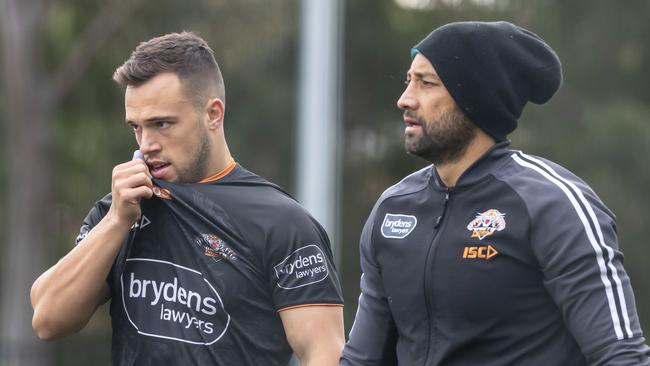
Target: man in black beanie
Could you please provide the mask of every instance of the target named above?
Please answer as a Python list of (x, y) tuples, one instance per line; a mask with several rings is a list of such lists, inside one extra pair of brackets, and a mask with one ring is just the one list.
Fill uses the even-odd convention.
[(584, 182), (561, 166), (544, 159), (508, 149), (507, 135), (514, 130), (526, 102), (546, 103), (562, 83), (561, 65), (555, 52), (536, 34), (507, 22), (459, 22), (437, 28), (412, 49), (412, 62), (406, 78), (406, 89), (396, 104), (404, 113), (406, 151), (430, 161), (434, 164), (410, 175), (383, 193), (369, 216), (361, 236), (361, 294), (355, 322), (341, 359), (341, 365), (572, 365), (650, 365), (650, 350), (641, 331), (630, 281), (622, 265), (622, 254), (618, 248), (614, 215)]

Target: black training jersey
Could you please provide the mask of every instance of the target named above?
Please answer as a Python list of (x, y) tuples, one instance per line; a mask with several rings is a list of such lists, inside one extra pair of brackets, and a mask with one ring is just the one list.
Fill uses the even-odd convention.
[(505, 142), (497, 145), (463, 173), (454, 188), (445, 187), (432, 165), (411, 175), (382, 194), (369, 217), (361, 237), (361, 266), (363, 271), (358, 312), (340, 363), (345, 366), (370, 365), (441, 366), (463, 365), (500, 366), (589, 366), (650, 366), (650, 352), (640, 327), (629, 277), (625, 271), (617, 242), (614, 216), (586, 184), (564, 168), (547, 160), (507, 149)]
[[(107, 280), (110, 286), (112, 299), (110, 309), (113, 330), (112, 365), (287, 365), (291, 352), (278, 311), (292, 307), (314, 304), (340, 306), (343, 301), (327, 235), (321, 226), (296, 202), (278, 187), (239, 166), (231, 172), (217, 181), (193, 184), (175, 184), (155, 179), (154, 198), (142, 201), (142, 217), (133, 227), (118, 256)], [(84, 221), (78, 241), (104, 217), (112, 201), (109, 194), (94, 206)]]

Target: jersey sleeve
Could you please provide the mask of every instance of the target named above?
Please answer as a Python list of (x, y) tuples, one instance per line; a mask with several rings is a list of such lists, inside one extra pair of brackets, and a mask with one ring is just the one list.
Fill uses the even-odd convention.
[(618, 246), (614, 217), (588, 186), (581, 182), (555, 174), (548, 192), (537, 192), (540, 202), (533, 205), (531, 216), (531, 245), (543, 272), (545, 286), (561, 311), (565, 323), (580, 347), (589, 365), (650, 365), (650, 351), (643, 336), (636, 310), (634, 297), (629, 278), (623, 266), (623, 256)]
[(112, 195), (108, 194), (95, 204), (88, 213), (84, 219), (80, 228), (79, 233), (76, 237), (74, 243), (75, 246), (81, 242), (88, 234), (103, 218), (106, 214), (111, 204), (111, 196)]
[(342, 306), (343, 300), (338, 276), (334, 263), (329, 240), (325, 231), (317, 221), (296, 204), (291, 204), (287, 207), (278, 208), (271, 220), (272, 224), (270, 228), (265, 249), (265, 259), (267, 276), (276, 310), (280, 311), (295, 307), (314, 305), (327, 305)]
[(396, 353), (397, 331), (389, 307), (387, 297), (383, 288), (381, 277), (381, 269), (375, 258), (372, 239), (375, 216), (374, 209), (363, 229), (360, 241), (360, 262), (362, 273), (360, 282), (361, 294), (359, 298), (357, 313), (347, 342), (342, 353), (340, 364), (344, 366), (361, 365), (397, 365)]

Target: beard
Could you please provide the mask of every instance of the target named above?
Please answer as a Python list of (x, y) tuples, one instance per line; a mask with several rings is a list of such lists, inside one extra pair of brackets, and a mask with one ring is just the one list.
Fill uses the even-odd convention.
[[(436, 120), (428, 121), (421, 117), (417, 117), (417, 121), (422, 127), (422, 135), (411, 134), (407, 133), (405, 137), (405, 149), (407, 153), (415, 155), (431, 162), (437, 165), (442, 165), (458, 161), (463, 155), (469, 145), (476, 135), (477, 130), (477, 126), (470, 121), (456, 105), (454, 108), (446, 112)], [(404, 115), (408, 115), (409, 111), (407, 110)]]
[(199, 128), (204, 129), (198, 133), (200, 137), (199, 143), (191, 160), (183, 167), (177, 167), (177, 177), (176, 182), (181, 183), (196, 183), (207, 177), (208, 175), (207, 169), (211, 152), (211, 145), (208, 136), (207, 128), (199, 123)]

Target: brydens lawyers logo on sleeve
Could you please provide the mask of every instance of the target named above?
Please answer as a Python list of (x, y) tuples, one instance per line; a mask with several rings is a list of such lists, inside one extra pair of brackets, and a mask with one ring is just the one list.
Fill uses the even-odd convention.
[(381, 231), (382, 235), (387, 238), (391, 238), (402, 239), (409, 235), (417, 225), (417, 218), (411, 215), (397, 214), (393, 214), (387, 213), (384, 219), (382, 224)]
[(325, 279), (328, 275), (328, 268), (324, 253), (318, 246), (312, 244), (297, 249), (281, 262), (274, 266), (275, 273), (278, 280), (277, 284), (280, 288), (287, 289), (293, 289), (305, 286), (319, 282)]

